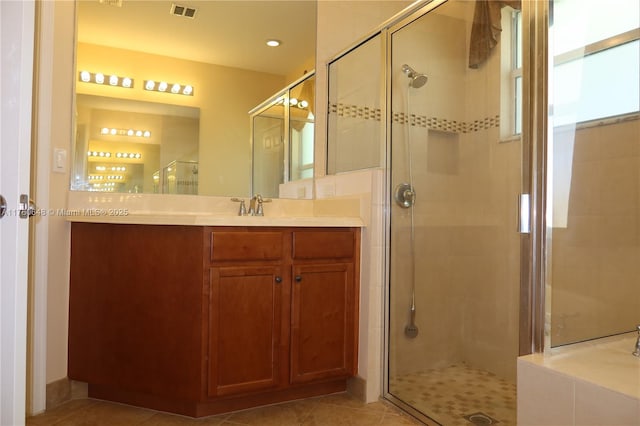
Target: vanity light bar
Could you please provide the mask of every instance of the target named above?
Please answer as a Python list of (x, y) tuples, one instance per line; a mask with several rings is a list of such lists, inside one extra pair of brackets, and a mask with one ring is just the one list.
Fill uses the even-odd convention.
[(194, 90), (192, 86), (188, 85), (184, 85), (177, 83), (169, 83), (162, 81), (157, 82), (153, 80), (144, 80), (144, 89), (148, 91), (155, 91), (165, 93), (186, 95), (189, 96), (193, 96)]
[(134, 84), (134, 80), (128, 77), (122, 77), (115, 75), (106, 75), (102, 73), (93, 73), (85, 70), (79, 72), (79, 81), (87, 83), (93, 83), (108, 86), (127, 88), (133, 88)]
[(138, 137), (143, 137), (147, 138), (151, 137), (151, 132), (147, 130), (124, 129), (110, 128), (103, 127), (100, 132), (103, 135), (121, 136)]

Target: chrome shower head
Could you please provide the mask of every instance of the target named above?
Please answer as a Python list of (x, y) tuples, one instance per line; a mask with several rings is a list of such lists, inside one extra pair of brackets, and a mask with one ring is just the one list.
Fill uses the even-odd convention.
[(402, 70), (410, 80), (409, 86), (415, 88), (419, 88), (426, 84), (428, 79), (424, 74), (419, 73), (413, 70), (409, 65), (405, 64), (402, 66)]

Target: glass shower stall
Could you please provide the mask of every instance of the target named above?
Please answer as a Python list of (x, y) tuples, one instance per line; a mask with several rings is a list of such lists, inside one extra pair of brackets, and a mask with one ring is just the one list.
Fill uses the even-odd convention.
[[(517, 42), (517, 8), (499, 6), (496, 11), (478, 10), (491, 2), (449, 1), (408, 17), (389, 28), (388, 72), (391, 109), (389, 160), (390, 164), (390, 202), (388, 376), (387, 389), (390, 397), (406, 403), (435, 422), (446, 425), (491, 424), (515, 424), (516, 392), (516, 360), (519, 348), (520, 235), (517, 231), (517, 201), (522, 179), (521, 139), (516, 128), (516, 84), (513, 53)], [(493, 34), (484, 32), (490, 25), (503, 27), (499, 45), (490, 46)]]
[(328, 174), (377, 167), (385, 171), (385, 351), (384, 396), (427, 424), (454, 425), (516, 425), (516, 363), (519, 355), (632, 331), (638, 323), (640, 244), (640, 4), (635, 0), (614, 0), (606, 7), (594, 0), (514, 1), (433, 0), (414, 4), (329, 63)]
[[(421, 7), (405, 13), (329, 64), (328, 170), (329, 174), (379, 166), (387, 172), (386, 210), (386, 352), (385, 397), (430, 424), (459, 425), (516, 422), (516, 363), (520, 342), (521, 235), (518, 231), (518, 196), (522, 192), (523, 167), (520, 113), (522, 79), (519, 25), (519, 2), (438, 1), (424, 2)], [(501, 35), (492, 31), (501, 26)]]

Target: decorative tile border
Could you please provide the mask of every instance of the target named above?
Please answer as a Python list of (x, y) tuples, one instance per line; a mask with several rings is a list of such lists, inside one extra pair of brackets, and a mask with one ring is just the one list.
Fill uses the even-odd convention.
[(381, 121), (381, 108), (373, 108), (365, 106), (351, 105), (339, 103), (337, 104), (329, 104), (329, 113), (336, 113), (339, 117), (354, 118), (369, 119), (377, 121)]
[[(414, 114), (409, 115), (402, 112), (392, 114), (392, 122), (400, 124), (408, 124), (415, 126), (441, 131), (466, 134), (489, 129), (499, 127), (500, 123), (500, 116), (489, 117), (471, 122), (442, 119), (434, 117), (419, 116)], [(329, 113), (338, 115), (339, 117), (367, 119), (381, 121), (381, 109), (366, 107), (356, 105), (338, 104), (333, 103), (329, 105)]]

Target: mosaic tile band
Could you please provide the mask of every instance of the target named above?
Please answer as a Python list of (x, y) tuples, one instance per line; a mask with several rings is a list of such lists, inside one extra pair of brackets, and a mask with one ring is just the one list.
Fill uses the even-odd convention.
[[(466, 134), (498, 127), (500, 126), (500, 116), (489, 117), (471, 122), (442, 119), (434, 117), (419, 116), (414, 114), (409, 115), (402, 112), (392, 114), (392, 122), (399, 124), (408, 124), (415, 126), (426, 128), (432, 130)], [(338, 104), (333, 103), (329, 105), (329, 113), (346, 118), (356, 118), (370, 120), (381, 121), (381, 110), (377, 108), (364, 107), (356, 105)]]

